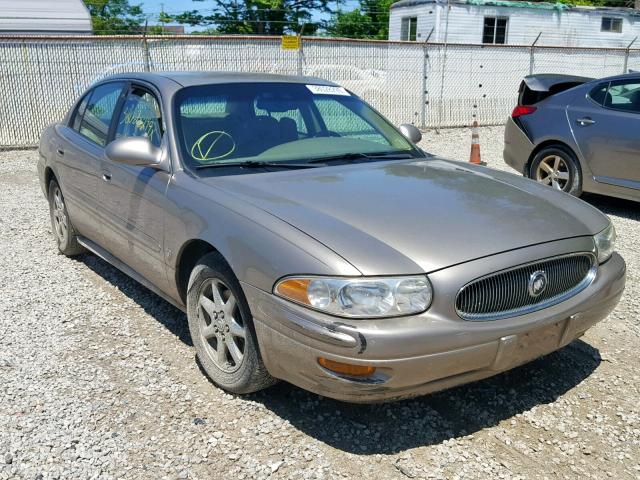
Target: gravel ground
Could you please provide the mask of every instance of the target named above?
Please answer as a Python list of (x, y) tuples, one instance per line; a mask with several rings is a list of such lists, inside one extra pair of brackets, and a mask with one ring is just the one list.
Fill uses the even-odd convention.
[[(283, 383), (264, 392), (241, 398), (225, 394), (207, 381), (195, 363), (184, 314), (91, 254), (71, 259), (56, 254), (45, 202), (35, 178), (36, 151), (0, 152), (0, 438), (0, 479), (97, 478), (231, 478), (466, 478), (640, 478), (639, 336), (640, 326), (638, 206), (633, 202), (587, 196), (587, 200), (610, 215), (619, 233), (619, 249), (629, 264), (626, 294), (614, 313), (579, 340), (558, 352), (491, 379), (417, 399), (392, 404), (356, 406), (325, 399)], [(426, 133), (426, 149), (450, 158), (469, 159), (470, 130), (462, 129)], [(492, 168), (506, 168), (501, 161), (502, 128), (482, 128), (481, 135), (482, 155)]]

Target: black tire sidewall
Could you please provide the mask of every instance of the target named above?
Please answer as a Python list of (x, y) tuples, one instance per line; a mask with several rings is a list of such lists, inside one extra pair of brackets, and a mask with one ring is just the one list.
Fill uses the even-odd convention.
[(578, 162), (574, 154), (569, 149), (559, 146), (550, 146), (542, 149), (533, 158), (529, 171), (529, 178), (536, 181), (536, 172), (539, 165), (544, 158), (551, 155), (556, 155), (561, 157), (565, 162), (569, 170), (569, 180), (568, 184), (571, 188), (563, 190), (563, 191), (574, 196), (580, 196), (582, 192), (582, 185), (581, 170)]
[[(223, 258), (217, 252), (205, 256), (200, 260), (192, 272), (189, 281), (187, 295), (187, 314), (190, 333), (199, 362), (207, 374), (215, 384), (228, 391), (238, 394), (250, 393), (267, 387), (276, 382), (268, 374), (261, 358), (251, 312), (248, 305), (246, 298), (239, 282)], [(223, 282), (229, 287), (236, 299), (247, 333), (245, 340), (244, 357), (239, 369), (233, 372), (226, 372), (217, 367), (206, 353), (205, 341), (200, 335), (198, 313), (197, 308), (199, 296), (205, 282), (212, 278), (217, 278)]]

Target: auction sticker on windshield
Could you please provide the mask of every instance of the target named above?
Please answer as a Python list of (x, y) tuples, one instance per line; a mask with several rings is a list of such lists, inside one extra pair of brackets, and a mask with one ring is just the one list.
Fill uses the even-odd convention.
[(305, 85), (311, 92), (315, 94), (334, 95), (350, 96), (348, 91), (342, 87), (337, 86), (319, 85)]

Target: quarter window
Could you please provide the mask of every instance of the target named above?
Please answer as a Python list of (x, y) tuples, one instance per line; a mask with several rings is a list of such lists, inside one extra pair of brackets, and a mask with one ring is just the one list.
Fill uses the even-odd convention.
[(508, 18), (492, 17), (485, 17), (484, 20), (483, 36), (482, 43), (487, 44), (506, 44), (506, 37)]
[(417, 17), (404, 17), (401, 21), (401, 41), (416, 41), (417, 31)]
[(124, 85), (121, 83), (109, 83), (96, 87), (90, 95), (87, 105), (79, 125), (79, 133), (85, 137), (101, 146), (105, 146), (107, 141), (111, 120)]
[(143, 137), (148, 138), (151, 143), (158, 147), (160, 146), (162, 134), (161, 114), (159, 105), (155, 97), (144, 89), (134, 87), (128, 94), (118, 120), (116, 131), (116, 138), (127, 137)]
[(601, 31), (605, 32), (622, 33), (622, 19), (613, 17), (603, 17), (601, 23)]

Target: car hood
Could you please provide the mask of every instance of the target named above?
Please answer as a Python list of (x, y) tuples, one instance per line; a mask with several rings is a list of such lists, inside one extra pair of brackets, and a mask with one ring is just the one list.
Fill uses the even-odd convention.
[(531, 245), (567, 238), (595, 234), (607, 226), (609, 220), (593, 207), (568, 195), (514, 175), (467, 164), (434, 159), (380, 162), (209, 178), (204, 181), (244, 201), (248, 202), (304, 232), (342, 256), (365, 275), (381, 275), (429, 272), (474, 259)]

